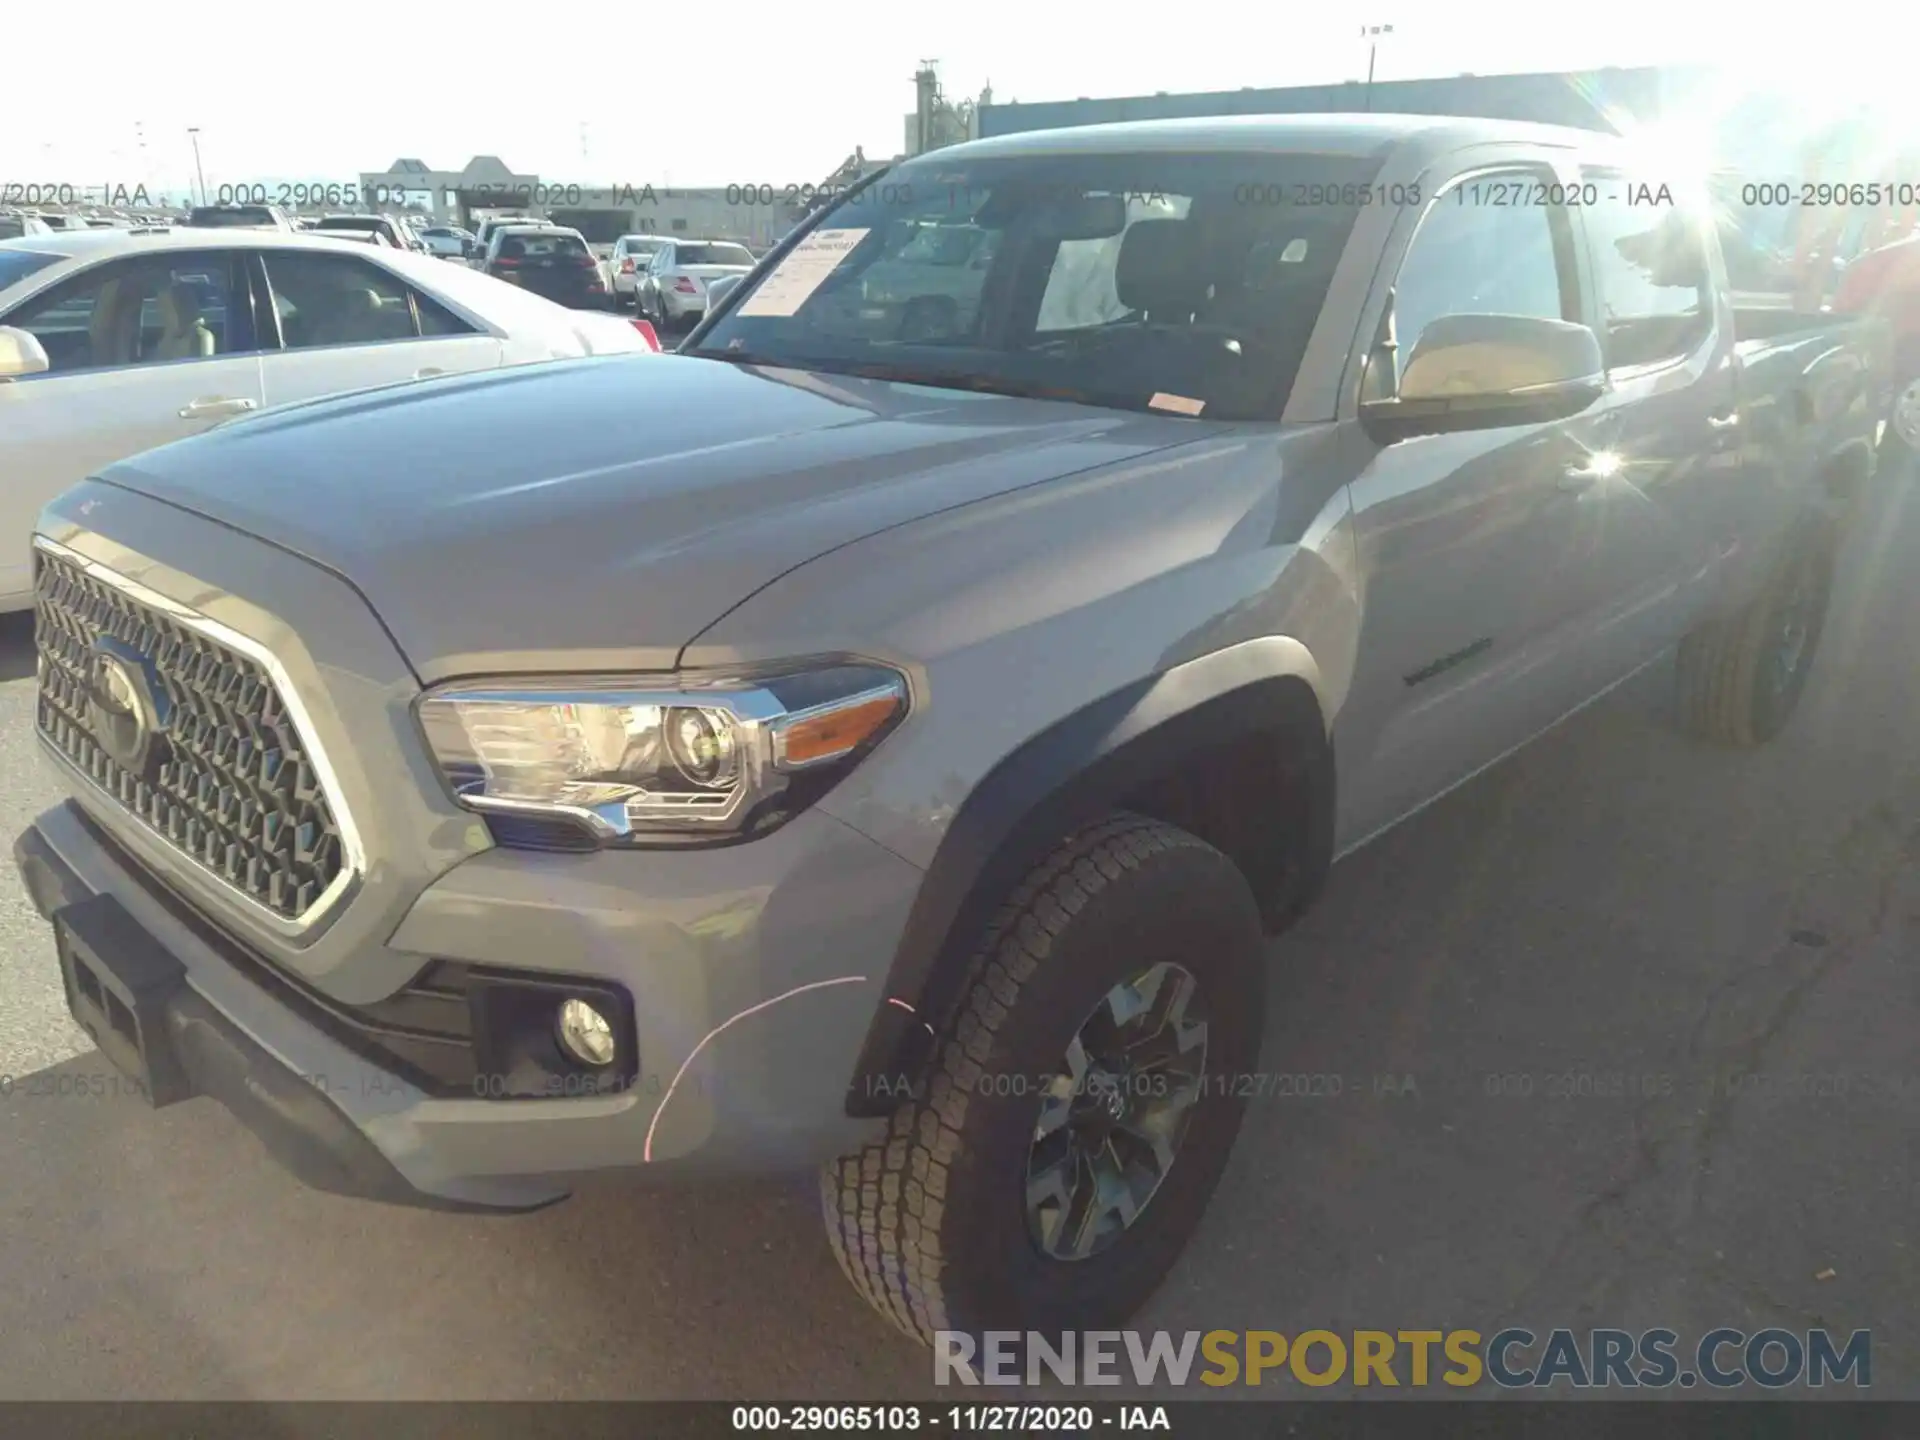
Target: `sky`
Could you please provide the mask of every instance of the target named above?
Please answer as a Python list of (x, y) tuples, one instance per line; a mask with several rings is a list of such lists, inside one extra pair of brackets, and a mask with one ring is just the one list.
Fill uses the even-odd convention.
[(1366, 4), (1269, 5), (1253, 0), (1110, 1), (1104, 6), (1005, 0), (914, 7), (850, 0), (829, 8), (755, 4), (628, 11), (589, 5), (499, 12), (512, 23), (489, 22), (489, 7), (351, 0), (294, 6), (282, 0), (199, 0), (187, 11), (125, 0), (95, 0), (84, 23), (113, 43), (84, 42), (63, 5), (14, 5), (0, 33), (0, 202), (19, 184), (185, 188), (195, 163), (188, 127), (196, 127), (209, 186), (252, 181), (347, 181), (407, 155), (450, 170), (483, 153), (548, 181), (668, 186), (805, 183), (822, 179), (859, 145), (873, 158), (899, 153), (919, 62), (934, 59), (952, 99), (992, 86), (996, 101), (1033, 101), (1362, 79), (1369, 59), (1362, 25), (1392, 24), (1378, 46), (1376, 79), (1719, 60), (1771, 82), (1790, 77), (1830, 98), (1876, 93), (1910, 104), (1920, 131), (1920, 86), (1912, 67), (1920, 10), (1879, 0), (1836, 0), (1819, 8), (1820, 26), (1795, 24), (1795, 7), (1622, 0), (1577, 8), (1487, 0), (1366, 0)]

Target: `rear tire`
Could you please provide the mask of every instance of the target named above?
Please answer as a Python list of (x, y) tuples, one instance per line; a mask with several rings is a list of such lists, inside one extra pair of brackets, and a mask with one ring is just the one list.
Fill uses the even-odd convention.
[(1736, 614), (1705, 623), (1681, 641), (1677, 664), (1677, 709), (1680, 728), (1698, 738), (1732, 747), (1753, 747), (1770, 741), (1785, 727), (1803, 693), (1826, 617), (1834, 577), (1836, 537), (1824, 527), (1801, 542), (1785, 559), (1763, 592)]
[(1920, 376), (1915, 376), (1904, 383), (1896, 393), (1880, 448), (1881, 460), (1903, 461), (1920, 453)]
[[(854, 1288), (899, 1330), (930, 1345), (941, 1330), (1071, 1330), (1118, 1326), (1147, 1300), (1182, 1253), (1217, 1186), (1241, 1123), (1250, 1074), (1257, 1068), (1265, 1002), (1264, 941), (1256, 902), (1241, 872), (1225, 855), (1184, 830), (1136, 815), (1118, 815), (1065, 840), (1007, 898), (975, 954), (968, 990), (936, 1047), (930, 1083), (892, 1115), (886, 1137), (824, 1168), (821, 1196), (831, 1247)], [(1126, 1205), (1095, 1204), (1086, 1220), (1048, 1179), (1098, 1175), (1127, 1193)], [(1142, 1130), (1172, 1141), (1166, 1157), (1140, 1139)], [(1074, 1193), (1109, 1200), (1116, 1190), (1089, 1183)], [(1134, 1049), (1120, 1044), (1129, 1031), (1143, 1037)], [(1076, 1259), (1058, 1253), (1092, 1245)]]

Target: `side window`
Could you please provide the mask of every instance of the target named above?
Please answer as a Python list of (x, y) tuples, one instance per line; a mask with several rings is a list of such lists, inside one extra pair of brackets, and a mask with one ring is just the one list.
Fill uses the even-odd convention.
[(1711, 333), (1713, 313), (1707, 257), (1697, 220), (1691, 213), (1672, 204), (1627, 204), (1631, 186), (1626, 177), (1594, 172), (1587, 177), (1598, 182), (1599, 203), (1584, 210), (1608, 364), (1612, 370), (1672, 363), (1692, 353)]
[(33, 332), (48, 354), (51, 373), (169, 362), (249, 352), (255, 348), (245, 305), (233, 303), (231, 258), (226, 252), (185, 252), (121, 260), (85, 271), (7, 318), (7, 324)]
[(436, 301), (415, 290), (414, 299), (419, 319), (421, 335), (429, 337), (478, 333), (476, 328)]
[(414, 338), (417, 334), (407, 286), (398, 277), (375, 265), (345, 256), (269, 251), (263, 256), (269, 285), (287, 349), (363, 344)]
[(1535, 187), (1550, 177), (1530, 172), (1472, 176), (1441, 193), (1421, 221), (1395, 281), (1394, 316), (1398, 381), (1427, 326), (1438, 317), (1461, 314), (1505, 314), (1550, 319), (1572, 319), (1578, 312), (1571, 276), (1571, 234), (1564, 208), (1536, 205)]

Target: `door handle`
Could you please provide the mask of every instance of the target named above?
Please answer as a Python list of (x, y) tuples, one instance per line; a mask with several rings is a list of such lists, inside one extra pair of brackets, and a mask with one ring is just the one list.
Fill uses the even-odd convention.
[(257, 402), (250, 398), (237, 398), (218, 397), (197, 400), (178, 410), (179, 418), (190, 420), (215, 418), (240, 414), (252, 411), (258, 408)]
[(447, 373), (442, 367), (424, 367), (415, 371), (412, 377), (415, 380), (422, 380), (443, 375)]
[(1722, 432), (1734, 430), (1739, 426), (1741, 418), (1738, 410), (1722, 415), (1708, 415), (1707, 420), (1708, 426), (1713, 430)]

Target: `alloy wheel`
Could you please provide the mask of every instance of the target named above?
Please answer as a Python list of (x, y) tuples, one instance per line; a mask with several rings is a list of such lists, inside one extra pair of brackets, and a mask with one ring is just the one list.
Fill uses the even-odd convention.
[(1177, 1161), (1194, 1106), (1205, 1095), (1208, 1028), (1203, 1000), (1192, 972), (1168, 961), (1110, 989), (1083, 1021), (1066, 1051), (1061, 1068), (1044, 1085), (1025, 1178), (1029, 1232), (1043, 1253), (1065, 1262), (1087, 1259), (1114, 1245), (1139, 1219)]

